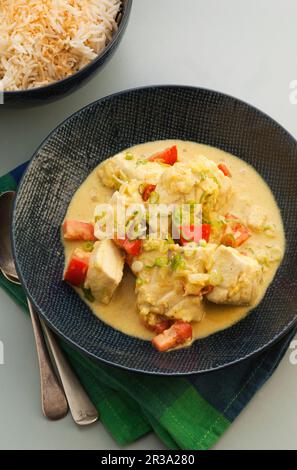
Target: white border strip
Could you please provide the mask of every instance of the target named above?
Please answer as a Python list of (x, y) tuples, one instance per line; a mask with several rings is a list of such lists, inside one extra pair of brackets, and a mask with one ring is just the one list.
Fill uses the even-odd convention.
[(0, 80), (0, 105), (3, 105), (4, 103), (4, 89), (3, 82), (4, 81)]

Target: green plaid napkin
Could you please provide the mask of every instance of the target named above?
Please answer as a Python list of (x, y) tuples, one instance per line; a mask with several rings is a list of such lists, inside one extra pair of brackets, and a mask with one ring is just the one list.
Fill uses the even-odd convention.
[[(270, 349), (255, 357), (221, 370), (209, 373), (190, 376), (186, 378), (158, 377), (132, 373), (93, 362), (61, 340), (60, 343), (72, 366), (99, 412), (102, 423), (120, 445), (128, 444), (153, 430), (169, 449), (203, 450), (211, 448), (247, 404), (256, 392), (273, 373), (285, 353), (290, 342), (296, 333), (296, 329), (289, 333)], [(21, 287), (9, 283), (4, 277), (0, 275), (0, 286), (27, 312), (26, 300)], [(26, 166), (26, 163), (0, 179), (0, 192), (15, 189)]]

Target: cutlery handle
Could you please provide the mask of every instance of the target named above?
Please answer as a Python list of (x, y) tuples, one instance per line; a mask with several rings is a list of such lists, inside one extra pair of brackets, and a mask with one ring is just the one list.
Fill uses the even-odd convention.
[(79, 425), (88, 425), (93, 423), (98, 420), (99, 416), (97, 410), (91, 401), (66, 360), (52, 332), (41, 319), (42, 326), (43, 330), (56, 364), (68, 402), (69, 407), (74, 420)]
[(40, 373), (42, 410), (44, 414), (48, 419), (55, 420), (61, 419), (67, 414), (68, 408), (66, 397), (52, 367), (50, 358), (47, 349), (42, 331), (41, 325), (38, 316), (34, 310), (29, 300), (28, 303), (32, 323), (38, 357)]

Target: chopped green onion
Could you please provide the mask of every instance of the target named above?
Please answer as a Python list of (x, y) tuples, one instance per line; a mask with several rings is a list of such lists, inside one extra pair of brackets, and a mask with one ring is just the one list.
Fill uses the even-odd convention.
[(266, 267), (270, 267), (270, 261), (268, 257), (269, 256), (256, 256), (256, 260), (257, 260), (259, 264), (264, 265)]
[(211, 175), (209, 175), (209, 179), (210, 178), (216, 183), (219, 188), (220, 186), (220, 184), (218, 180), (215, 176)]
[(144, 279), (138, 278), (136, 280), (136, 285), (139, 287), (143, 285), (146, 281)]
[(174, 241), (170, 235), (169, 236), (168, 234), (167, 239), (166, 241), (170, 244), (174, 244)]
[(181, 254), (178, 253), (174, 255), (171, 261), (171, 267), (174, 271), (178, 269), (181, 269), (185, 267), (185, 263), (181, 255)]
[(129, 153), (126, 153), (125, 158), (127, 160), (133, 160), (134, 158), (133, 154)]
[(168, 258), (166, 257), (159, 257), (157, 258), (156, 258), (154, 262), (154, 266), (161, 267), (167, 266), (168, 262)]
[(168, 258), (164, 256), (165, 257), (160, 257), (156, 258), (152, 265), (145, 265), (145, 268), (149, 268), (150, 269), (156, 267), (164, 267), (168, 265)]
[(138, 159), (136, 163), (136, 165), (144, 165), (148, 163), (148, 160), (140, 159)]
[(106, 211), (104, 211), (99, 215), (95, 216), (95, 223), (99, 221), (104, 217), (106, 216)]
[(221, 229), (224, 224), (225, 226), (225, 222), (224, 221), (219, 219), (218, 217), (217, 219), (213, 219), (209, 222), (212, 227), (212, 228), (217, 229)]
[(83, 244), (83, 250), (87, 252), (92, 252), (94, 248), (94, 243), (96, 242), (92, 241), (88, 241)]

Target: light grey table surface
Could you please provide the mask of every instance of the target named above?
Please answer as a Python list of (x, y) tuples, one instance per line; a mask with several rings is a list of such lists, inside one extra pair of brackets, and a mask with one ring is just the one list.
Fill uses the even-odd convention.
[[(259, 107), (297, 136), (297, 107), (289, 102), (289, 83), (297, 77), (296, 53), (297, 35), (296, 16), (297, 10), (295, 0), (251, 0), (247, 2), (243, 0), (134, 0), (132, 15), (125, 37), (113, 59), (103, 71), (81, 90), (58, 102), (39, 108), (24, 110), (5, 110), (0, 108), (0, 175), (27, 160), (43, 139), (62, 120), (86, 104), (98, 98), (126, 88), (151, 84), (183, 84), (207, 87), (231, 94)], [(83, 430), (75, 426), (70, 416), (58, 422), (48, 422), (41, 414), (38, 369), (30, 321), (4, 293), (0, 291), (0, 340), (4, 343), (5, 364), (0, 366), (0, 449), (120, 449), (100, 423)], [(288, 353), (272, 378), (257, 395), (216, 445), (215, 449), (297, 449), (296, 429), (297, 417), (296, 397), (297, 389), (297, 366), (290, 363)], [(149, 435), (128, 448), (133, 449), (163, 449), (162, 445), (156, 437)]]

